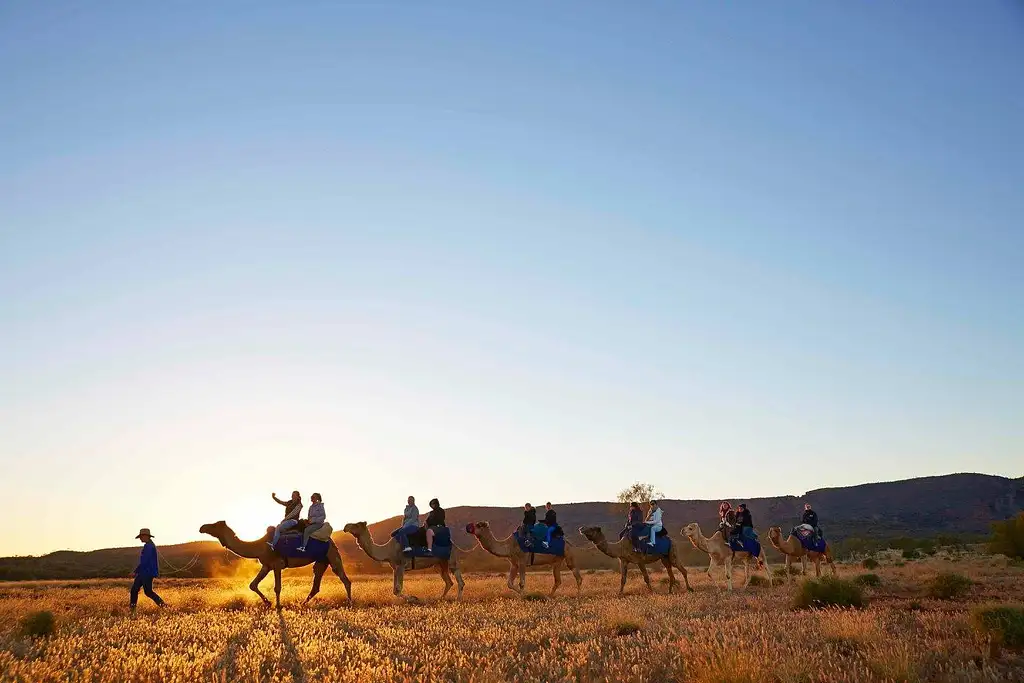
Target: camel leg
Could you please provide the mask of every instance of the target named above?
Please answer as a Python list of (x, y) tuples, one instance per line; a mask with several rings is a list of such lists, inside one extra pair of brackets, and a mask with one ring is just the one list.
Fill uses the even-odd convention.
[(445, 586), (441, 596), (442, 600), (447, 594), (453, 585), (454, 585), (449, 574), (447, 563), (439, 563), (437, 566), (441, 577), (444, 582)]
[(792, 560), (792, 556), (785, 554), (785, 567), (787, 578), (787, 583), (792, 583), (793, 579), (791, 569)]
[(667, 558), (663, 558), (662, 562), (667, 572), (669, 580), (668, 592), (671, 594), (675, 585), (677, 584), (674, 575), (671, 561)]
[(802, 575), (807, 576), (807, 556), (803, 555), (799, 558), (801, 559)]
[(820, 563), (821, 565), (821, 560), (820, 556), (813, 559), (816, 574), (816, 578), (820, 578), (821, 574)]
[(398, 564), (393, 567), (394, 574), (393, 591), (394, 595), (398, 596), (402, 596), (404, 573), (404, 564)]
[(525, 591), (526, 579), (526, 564), (525, 559), (519, 562), (519, 583), (520, 593), (523, 593)]
[(279, 567), (275, 567), (274, 570), (276, 605), (276, 610), (281, 610), (281, 605), (280, 596), (282, 588), (282, 569)]
[(577, 593), (580, 594), (582, 585), (582, 576), (572, 557), (566, 557), (566, 564), (571, 571), (575, 579), (577, 587)]
[(733, 563), (731, 557), (727, 556), (725, 560), (726, 577), (728, 589), (730, 592), (733, 590), (732, 575)]
[(517, 592), (520, 592), (514, 584), (514, 580), (518, 572), (518, 566), (515, 564), (510, 564), (509, 573), (507, 579), (507, 585), (510, 590)]
[(269, 567), (261, 564), (261, 567), (259, 572), (249, 585), (250, 590), (254, 591), (260, 598), (266, 606), (269, 606), (271, 603), (259, 589), (259, 584), (271, 571)]
[(744, 589), (746, 589), (749, 583), (750, 579), (750, 555), (744, 562), (744, 574), (745, 580), (743, 586)]
[(763, 549), (762, 550), (759, 559), (765, 570), (769, 583), (769, 587), (773, 587), (773, 579), (771, 569), (767, 561), (766, 555)]
[(716, 563), (714, 556), (711, 556), (710, 563), (708, 568), (706, 572), (709, 578), (712, 582), (715, 587), (719, 587), (715, 578), (712, 572), (713, 568)]
[(457, 563), (453, 569), (457, 586), (457, 599), (460, 600), (462, 599), (464, 587), (464, 581), (462, 575), (461, 565)]
[(557, 560), (553, 565), (554, 584), (550, 594), (551, 597), (553, 597), (561, 584), (561, 579), (560, 575), (562, 562)]
[(352, 600), (351, 581), (348, 577), (344, 569), (340, 554), (333, 553), (328, 556), (328, 560), (331, 568), (343, 583), (346, 591), (348, 604), (352, 605)]
[(654, 591), (646, 565), (643, 561), (637, 563), (644, 580), (647, 588), (649, 592), (654, 593)]
[(619, 596), (624, 595), (624, 588), (626, 583), (627, 577), (627, 573), (628, 565), (624, 561), (620, 560), (620, 572), (621, 576)]
[(309, 594), (304, 602), (304, 604), (309, 602), (313, 597), (319, 593), (322, 579), (329, 564), (325, 561), (319, 561), (314, 564), (313, 569), (313, 583)]
[[(694, 592), (688, 581), (688, 573), (681, 559), (677, 558), (673, 564), (676, 569), (681, 573), (687, 592)], [(672, 572), (670, 567), (669, 572), (670, 579), (672, 577)], [(676, 585), (679, 583), (673, 579)]]
[(826, 562), (831, 570), (831, 573), (834, 578), (837, 574), (837, 570), (830, 553), (826, 548), (825, 557)]

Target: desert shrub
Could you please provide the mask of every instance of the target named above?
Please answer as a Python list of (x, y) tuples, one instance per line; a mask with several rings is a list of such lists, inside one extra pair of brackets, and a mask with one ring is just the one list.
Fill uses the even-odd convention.
[(911, 549), (903, 550), (902, 555), (905, 560), (913, 560), (920, 559), (922, 556), (920, 551), (916, 549), (912, 548)]
[(881, 564), (874, 558), (870, 557), (863, 560), (862, 565), (865, 569), (873, 570), (878, 568)]
[(894, 563), (895, 568), (896, 567), (903, 567), (907, 564), (903, 561), (898, 561)]
[(1024, 558), (1024, 511), (1015, 517), (1002, 522), (996, 522), (992, 524), (992, 536), (989, 542), (989, 552), (1006, 555), (1011, 558)]
[(1002, 606), (984, 606), (976, 608), (972, 614), (972, 622), (974, 626), (982, 635), (991, 637), (993, 641), (999, 645), (1015, 649), (1024, 648), (1024, 608), (1017, 606), (1000, 605)]
[(794, 599), (794, 607), (800, 609), (827, 607), (849, 607), (860, 608), (866, 605), (867, 601), (860, 586), (852, 582), (830, 576), (814, 580), (810, 579), (803, 581)]
[(869, 587), (877, 587), (881, 585), (881, 579), (877, 574), (871, 573), (867, 573), (858, 576), (853, 579), (853, 582), (859, 585)]
[(531, 601), (542, 602), (547, 600), (546, 596), (540, 593), (535, 592), (531, 592), (523, 595), (523, 599), (527, 601)]
[(242, 611), (246, 609), (248, 602), (242, 595), (236, 595), (230, 598), (229, 598), (222, 603), (221, 608), (227, 611)]
[(626, 618), (613, 619), (609, 624), (609, 629), (615, 636), (626, 636), (638, 633), (642, 630), (641, 624), (634, 620)]
[(41, 610), (26, 614), (20, 621), (20, 632), (22, 636), (36, 638), (49, 636), (53, 634), (56, 628), (56, 620), (54, 614), (47, 610)]
[(764, 587), (769, 585), (769, 581), (765, 578), (761, 576), (757, 575), (750, 576), (749, 586), (760, 587)]
[(971, 579), (961, 574), (950, 572), (945, 572), (937, 575), (928, 583), (927, 592), (930, 597), (940, 599), (954, 599), (962, 597), (966, 595), (973, 583)]

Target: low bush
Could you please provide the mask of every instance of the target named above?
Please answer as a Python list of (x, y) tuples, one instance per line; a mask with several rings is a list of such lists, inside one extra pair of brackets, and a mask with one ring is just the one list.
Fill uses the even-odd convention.
[(1007, 647), (1013, 649), (1024, 649), (1024, 607), (1004, 605), (984, 606), (976, 608), (972, 613), (972, 622), (975, 628), (984, 636), (990, 637), (992, 642), (998, 647)]
[(36, 638), (49, 636), (53, 634), (56, 629), (56, 620), (54, 614), (47, 610), (42, 610), (26, 614), (20, 621), (20, 632), (22, 636)]
[(877, 574), (871, 573), (867, 573), (858, 576), (853, 579), (853, 582), (861, 586), (872, 587), (877, 587), (881, 585), (881, 579)]
[(810, 579), (803, 581), (794, 599), (793, 606), (798, 609), (829, 607), (846, 607), (861, 608), (867, 605), (867, 601), (860, 586), (852, 582), (832, 577), (825, 577), (814, 580)]
[(873, 570), (878, 568), (881, 564), (874, 558), (870, 557), (863, 560), (862, 565), (865, 569)]
[(750, 576), (750, 581), (748, 585), (754, 587), (765, 587), (770, 585), (769, 581), (765, 578), (761, 576), (757, 575)]
[(949, 600), (964, 597), (969, 592), (970, 588), (973, 584), (972, 580), (961, 574), (950, 572), (937, 574), (928, 584), (927, 589), (927, 594), (932, 598)]
[(911, 549), (902, 551), (902, 555), (905, 560), (915, 560), (919, 559), (923, 556), (920, 551), (916, 549)]
[(547, 600), (547, 596), (541, 593), (534, 592), (530, 592), (523, 595), (523, 599), (527, 601), (533, 601), (542, 602)]
[(626, 636), (638, 633), (642, 630), (641, 624), (634, 620), (622, 618), (614, 620), (609, 623), (609, 628), (612, 633), (617, 636)]

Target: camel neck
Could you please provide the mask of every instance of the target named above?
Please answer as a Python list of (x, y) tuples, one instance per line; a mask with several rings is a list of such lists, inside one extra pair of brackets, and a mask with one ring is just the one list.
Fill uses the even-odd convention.
[(265, 547), (265, 542), (261, 540), (248, 542), (242, 541), (232, 532), (228, 532), (225, 537), (219, 539), (224, 547), (238, 556), (249, 559), (257, 559), (261, 556), (263, 548), (262, 549), (261, 544)]
[(699, 528), (697, 530), (697, 548), (702, 551), (707, 553), (711, 552), (709, 550), (708, 538), (703, 536), (703, 535)]
[(610, 557), (617, 558), (621, 557), (621, 541), (616, 543), (614, 549), (607, 539), (602, 537), (600, 541), (596, 542), (595, 545), (600, 551)]
[(511, 544), (515, 542), (514, 538), (511, 535), (503, 541), (498, 541), (491, 532), (488, 530), (478, 536), (482, 547), (488, 552), (499, 557), (507, 557), (511, 556)]
[(356, 536), (357, 543), (370, 558), (379, 561), (385, 561), (390, 558), (386, 552), (387, 544), (383, 545), (378, 545), (374, 543), (368, 531)]

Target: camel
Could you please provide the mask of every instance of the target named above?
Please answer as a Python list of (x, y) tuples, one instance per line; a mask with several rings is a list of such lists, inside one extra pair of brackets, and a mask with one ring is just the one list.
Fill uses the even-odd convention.
[(218, 540), (221, 545), (239, 557), (258, 560), (261, 565), (260, 570), (248, 587), (259, 596), (265, 605), (270, 606), (270, 601), (259, 591), (259, 583), (273, 570), (275, 583), (276, 609), (281, 610), (282, 569), (300, 567), (313, 563), (313, 582), (311, 590), (304, 603), (308, 603), (320, 590), (322, 578), (329, 565), (343, 583), (346, 591), (348, 605), (352, 604), (351, 582), (344, 569), (341, 554), (332, 539), (330, 543), (326, 561), (317, 561), (307, 557), (281, 557), (270, 548), (267, 542), (275, 528), (269, 527), (265, 536), (255, 541), (241, 541), (230, 527), (223, 520), (214, 523), (204, 524), (199, 529), (200, 533), (209, 534)]
[(716, 563), (721, 564), (725, 567), (728, 590), (733, 591), (732, 574), (732, 569), (734, 561), (742, 561), (745, 571), (745, 580), (742, 587), (746, 588), (750, 580), (750, 569), (749, 564), (753, 560), (758, 564), (764, 566), (769, 582), (769, 587), (773, 585), (772, 575), (765, 556), (763, 544), (760, 553), (756, 558), (746, 551), (733, 551), (723, 536), (721, 530), (717, 531), (710, 537), (704, 537), (698, 524), (694, 522), (684, 527), (682, 531), (695, 547), (707, 553), (710, 557), (710, 562), (707, 573), (713, 582), (718, 585), (711, 572)]
[[(513, 535), (501, 540), (496, 539), (487, 522), (482, 521), (467, 526), (467, 530), (477, 538), (482, 548), (493, 555), (508, 559), (510, 566), (507, 582), (508, 588), (521, 594), (525, 591), (525, 573), (530, 554), (522, 550), (517, 540)], [(553, 569), (554, 583), (550, 595), (553, 596), (561, 584), (561, 572), (563, 564), (573, 573), (579, 594), (582, 584), (582, 576), (576, 565), (573, 547), (566, 541), (564, 555), (534, 554), (534, 565), (551, 564)], [(519, 576), (519, 587), (515, 587), (513, 581), (517, 571)]]
[(650, 592), (654, 592), (646, 565), (660, 560), (667, 570), (669, 581), (669, 594), (678, 584), (673, 572), (673, 566), (681, 572), (687, 591), (693, 590), (688, 581), (688, 576), (677, 549), (677, 544), (673, 543), (667, 555), (643, 554), (635, 551), (629, 538), (625, 538), (615, 542), (608, 542), (605, 538), (601, 529), (596, 527), (580, 527), (579, 532), (595, 545), (602, 553), (619, 561), (621, 578), (619, 595), (623, 595), (627, 577), (628, 564), (636, 564), (640, 571), (647, 587)]
[(808, 557), (814, 563), (817, 577), (821, 576), (820, 564), (823, 557), (831, 569), (832, 575), (836, 576), (836, 568), (827, 543), (823, 553), (806, 550), (797, 538), (790, 534), (783, 542), (781, 528), (777, 526), (769, 528), (768, 537), (773, 547), (785, 555), (785, 565), (789, 583), (793, 580), (790, 570), (791, 563), (793, 558), (800, 558), (802, 565), (803, 573), (806, 574), (806, 564)]
[(373, 560), (391, 565), (394, 575), (394, 595), (404, 597), (407, 601), (416, 600), (402, 595), (404, 574), (407, 569), (412, 571), (437, 567), (445, 585), (441, 597), (445, 598), (453, 584), (449, 572), (453, 572), (458, 586), (457, 599), (461, 599), (464, 587), (460, 563), (460, 558), (465, 552), (453, 542), (450, 558), (415, 557), (415, 568), (412, 559), (405, 557), (402, 551), (402, 547), (393, 537), (383, 545), (375, 544), (370, 533), (366, 522), (347, 523), (342, 531), (354, 536), (359, 547)]

